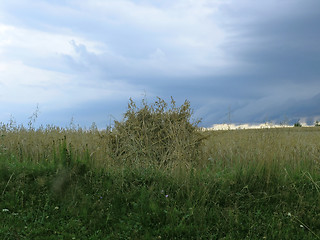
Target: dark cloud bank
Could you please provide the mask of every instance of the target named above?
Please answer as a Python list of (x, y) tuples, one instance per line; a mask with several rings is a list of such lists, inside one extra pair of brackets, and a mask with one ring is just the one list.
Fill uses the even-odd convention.
[[(222, 23), (226, 29), (229, 29), (230, 37), (223, 47), (226, 51), (241, 63), (245, 63), (243, 67), (239, 68), (229, 76), (222, 76), (221, 85), (210, 88), (213, 92), (212, 97), (226, 95), (226, 102), (221, 104), (225, 107), (225, 116), (219, 113), (221, 106), (217, 107), (212, 105), (212, 115), (204, 118), (205, 125), (211, 122), (223, 122), (227, 120), (226, 114), (231, 108), (231, 120), (238, 123), (271, 121), (280, 122), (286, 120), (292, 123), (299, 120), (303, 120), (311, 124), (320, 117), (320, 49), (319, 45), (320, 37), (320, 31), (318, 25), (320, 21), (320, 1), (271, 1), (263, 4), (246, 1), (222, 7), (221, 13), (226, 21)], [(220, 77), (212, 76), (213, 82)]]
[[(202, 126), (208, 127), (213, 124), (231, 121), (235, 123), (259, 123), (269, 121), (279, 122), (286, 121), (293, 123), (302, 119), (311, 124), (316, 120), (320, 120), (320, 27), (320, 1), (316, 0), (253, 1), (233, 1), (229, 4), (222, 4), (210, 21), (215, 21), (226, 33), (226, 39), (219, 49), (234, 63), (223, 67), (212, 65), (203, 65), (195, 66), (197, 71), (193, 72), (183, 68), (183, 62), (178, 70), (174, 68), (170, 71), (162, 71), (160, 60), (157, 64), (152, 64), (140, 55), (155, 50), (157, 46), (168, 47), (155, 35), (156, 30), (145, 39), (142, 30), (136, 29), (128, 30), (118, 33), (113, 25), (102, 25), (97, 18), (88, 18), (81, 29), (79, 25), (83, 23), (75, 20), (80, 12), (71, 11), (69, 18), (57, 23), (63, 26), (83, 35), (89, 36), (93, 40), (99, 41), (106, 38), (112, 51), (98, 54), (88, 51), (85, 45), (71, 41), (78, 58), (67, 55), (60, 55), (61, 59), (70, 71), (79, 72), (84, 76), (97, 78), (101, 81), (116, 81), (120, 80), (141, 90), (141, 98), (144, 92), (152, 99), (156, 96), (169, 100), (172, 95), (180, 105), (186, 99), (190, 100), (195, 112), (195, 117), (202, 118)], [(103, 126), (103, 119), (108, 122), (107, 116), (114, 115), (117, 119), (121, 118), (125, 106), (124, 101), (109, 102), (101, 101), (89, 102), (67, 112), (75, 117), (75, 121), (88, 125), (87, 121), (95, 121), (94, 118), (99, 119), (98, 124)], [(29, 25), (38, 28), (48, 30), (45, 25), (33, 20), (28, 16)], [(214, 62), (217, 56), (208, 54), (208, 60)], [(96, 31), (87, 27), (90, 25), (100, 26)], [(181, 56), (177, 60), (188, 59), (191, 55)], [(170, 62), (165, 62), (163, 66), (170, 68)], [(52, 117), (62, 113), (52, 113)], [(10, 20), (19, 21), (11, 16)], [(177, 50), (174, 54), (183, 54)], [(50, 17), (48, 24), (53, 21)], [(90, 119), (85, 116), (90, 115)]]
[[(320, 117), (320, 48), (318, 43), (320, 39), (320, 31), (318, 25), (320, 21), (320, 1), (272, 1), (260, 5), (251, 1), (220, 6), (220, 26), (227, 30), (228, 36), (225, 42), (221, 47), (228, 57), (238, 63), (219, 70), (219, 75), (214, 67), (202, 67), (203, 73), (178, 76), (165, 74), (154, 69), (139, 71), (139, 63), (142, 67), (151, 68), (142, 61), (133, 60), (124, 62), (107, 54), (98, 56), (87, 52), (85, 48), (75, 45), (76, 49), (84, 60), (91, 65), (100, 66), (101, 73), (116, 78), (122, 78), (132, 84), (140, 84), (144, 90), (150, 93), (168, 99), (173, 95), (181, 104), (184, 99), (189, 99), (195, 109), (195, 116), (201, 118), (203, 126), (230, 121), (238, 123), (259, 123), (268, 121), (293, 123), (299, 120), (307, 121), (310, 125)], [(124, 67), (125, 71), (118, 67)], [(213, 60), (214, 56), (210, 56)]]

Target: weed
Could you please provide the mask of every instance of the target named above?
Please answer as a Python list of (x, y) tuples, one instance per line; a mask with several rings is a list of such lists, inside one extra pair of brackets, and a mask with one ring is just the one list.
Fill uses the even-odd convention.
[(131, 98), (128, 105), (128, 109), (124, 116), (124, 120), (120, 122), (116, 121), (112, 132), (114, 137), (114, 150), (117, 156), (121, 160), (135, 164), (147, 164), (163, 166), (170, 165), (182, 162), (188, 164), (198, 159), (200, 154), (200, 146), (203, 139), (197, 125), (200, 121), (191, 122), (192, 111), (190, 107), (190, 103), (187, 100), (181, 107), (176, 107), (175, 101), (172, 98), (170, 108), (164, 100), (159, 98), (154, 104), (148, 105), (145, 100), (142, 100), (142, 105), (139, 109)]
[(302, 127), (302, 125), (299, 121), (295, 123), (294, 126), (295, 127)]

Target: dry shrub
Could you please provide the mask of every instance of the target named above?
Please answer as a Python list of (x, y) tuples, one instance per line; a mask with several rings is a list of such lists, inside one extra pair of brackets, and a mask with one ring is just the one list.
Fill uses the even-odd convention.
[(203, 138), (197, 125), (200, 121), (190, 122), (193, 112), (187, 99), (182, 106), (177, 107), (175, 102), (171, 97), (171, 102), (170, 107), (162, 98), (157, 98), (156, 102), (150, 105), (147, 104), (146, 100), (142, 99), (142, 105), (139, 109), (135, 103), (131, 98), (126, 112), (122, 121), (115, 121), (115, 125), (112, 131), (114, 139), (114, 149), (115, 154), (120, 160), (135, 164), (156, 164), (156, 166), (167, 166), (178, 162), (187, 164), (198, 159), (200, 154), (200, 145)]

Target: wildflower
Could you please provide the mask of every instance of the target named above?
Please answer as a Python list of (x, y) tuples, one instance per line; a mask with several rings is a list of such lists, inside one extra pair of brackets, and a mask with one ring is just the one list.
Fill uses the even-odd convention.
[(290, 212), (288, 212), (287, 216), (291, 217), (292, 216)]
[(165, 195), (166, 198), (168, 198), (168, 195)]
[(2, 209), (2, 212), (9, 212), (9, 209)]
[(57, 206), (53, 209), (58, 210), (60, 208)]

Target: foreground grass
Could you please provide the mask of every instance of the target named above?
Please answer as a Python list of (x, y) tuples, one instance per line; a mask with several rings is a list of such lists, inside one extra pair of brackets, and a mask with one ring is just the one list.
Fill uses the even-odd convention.
[[(86, 148), (69, 147), (62, 141), (57, 150), (58, 159), (66, 161), (70, 155), (79, 157), (68, 165), (56, 161), (40, 160), (34, 161), (16, 157), (20, 150), (15, 150), (6, 145), (0, 156), (0, 239), (320, 239), (320, 214), (319, 129), (301, 129), (252, 130), (209, 132), (204, 148), (202, 159), (192, 165), (181, 164), (168, 168), (151, 165), (142, 166), (123, 163), (104, 165), (92, 164), (95, 155)], [(2, 144), (14, 143), (14, 137), (7, 133), (7, 141), (3, 138)], [(82, 140), (90, 138), (84, 133), (78, 133), (77, 142), (83, 136)], [(24, 149), (24, 142), (20, 140), (20, 149)], [(24, 132), (13, 136), (23, 136)], [(40, 146), (40, 141), (33, 139)], [(45, 149), (36, 150), (44, 153)], [(79, 153), (72, 155), (71, 151)]]
[(1, 166), (1, 187), (4, 191), (1, 197), (1, 208), (0, 235), (1, 239), (155, 239), (301, 239), (317, 239), (320, 233), (319, 193), (314, 182), (320, 179), (310, 180), (310, 176), (306, 174), (287, 176), (287, 180), (274, 178), (267, 186), (264, 176), (233, 175), (226, 173), (219, 176), (202, 171), (198, 172), (180, 173), (182, 176), (172, 176), (150, 169), (124, 169), (120, 171), (107, 171), (98, 173), (84, 170), (75, 173), (70, 170), (57, 170), (53, 168), (26, 167), (20, 169)]

